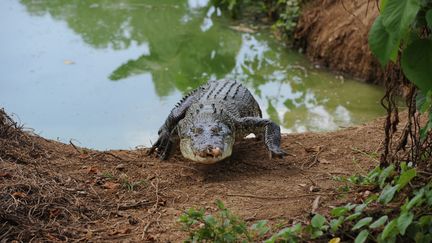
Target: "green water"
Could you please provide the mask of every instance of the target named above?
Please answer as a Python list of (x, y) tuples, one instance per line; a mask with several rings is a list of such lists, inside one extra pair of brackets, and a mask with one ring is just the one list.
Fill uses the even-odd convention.
[(206, 0), (173, 1), (161, 0), (20, 0), (2, 0), (0, 4), (0, 27), (2, 31), (0, 38), (0, 104), (7, 112), (15, 114), (15, 118), (45, 137), (67, 141), (71, 139), (77, 144), (98, 149), (119, 148), (129, 148), (141, 145), (147, 146), (156, 139), (158, 129), (171, 109), (183, 94), (210, 79), (231, 78), (241, 80), (252, 92), (262, 107), (265, 116), (281, 124), (284, 132), (323, 131), (366, 122), (384, 113), (378, 102), (384, 92), (381, 88), (346, 79), (341, 79), (330, 73), (317, 69), (296, 51), (290, 51), (264, 30), (254, 33), (244, 33), (233, 30), (234, 23)]

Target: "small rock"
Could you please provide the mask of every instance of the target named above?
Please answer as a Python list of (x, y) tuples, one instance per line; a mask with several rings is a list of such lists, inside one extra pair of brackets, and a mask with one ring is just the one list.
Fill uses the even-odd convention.
[(315, 186), (310, 186), (309, 191), (312, 192), (316, 192), (320, 191), (320, 188)]
[(87, 192), (85, 191), (77, 191), (76, 193), (80, 195), (87, 195)]
[(125, 169), (125, 165), (123, 164), (118, 164), (115, 168), (115, 169), (120, 170), (124, 170)]
[(129, 224), (134, 225), (138, 224), (139, 222), (139, 221), (131, 216), (129, 216), (128, 219)]
[(106, 189), (113, 190), (117, 189), (121, 186), (120, 185), (119, 183), (110, 182), (107, 182), (101, 186)]
[(364, 191), (363, 196), (362, 194), (363, 199), (367, 199), (371, 193), (369, 190), (365, 190), (367, 191)]

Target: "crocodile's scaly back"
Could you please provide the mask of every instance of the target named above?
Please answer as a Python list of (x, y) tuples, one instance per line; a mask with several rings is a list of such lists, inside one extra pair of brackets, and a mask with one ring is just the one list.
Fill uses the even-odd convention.
[(219, 80), (215, 81), (210, 81), (203, 87), (201, 95), (197, 103), (200, 104), (207, 105), (209, 104), (216, 108), (216, 112), (220, 109), (228, 109), (227, 111), (238, 118), (245, 117), (262, 117), (262, 114), (258, 104), (248, 89), (244, 87), (241, 83), (233, 80)]

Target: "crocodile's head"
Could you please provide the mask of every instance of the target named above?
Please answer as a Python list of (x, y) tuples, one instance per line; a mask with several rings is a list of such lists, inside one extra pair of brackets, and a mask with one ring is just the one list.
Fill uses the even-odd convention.
[(206, 164), (211, 164), (223, 160), (231, 155), (234, 142), (234, 135), (229, 126), (217, 120), (210, 119), (201, 119), (198, 117), (192, 122), (187, 122), (190, 124), (180, 128), (180, 149), (184, 157), (193, 161)]

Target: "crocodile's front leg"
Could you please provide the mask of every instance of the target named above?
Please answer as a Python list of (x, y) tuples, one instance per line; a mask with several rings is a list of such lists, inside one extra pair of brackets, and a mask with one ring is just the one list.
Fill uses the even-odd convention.
[(148, 153), (148, 156), (155, 152), (161, 160), (167, 159), (170, 154), (175, 138), (178, 134), (175, 134), (177, 125), (181, 119), (183, 119), (188, 109), (197, 99), (199, 95), (199, 89), (193, 91), (187, 96), (182, 99), (170, 113), (165, 122), (159, 130), (158, 132), (159, 138), (151, 148)]
[(237, 125), (238, 129), (242, 129), (247, 132), (252, 132), (258, 134), (264, 130), (264, 142), (266, 146), (270, 153), (270, 158), (274, 157), (272, 156), (282, 157), (288, 153), (283, 151), (280, 147), (281, 142), (281, 138), (280, 127), (276, 124), (270, 120), (257, 117), (244, 117), (237, 120)]

